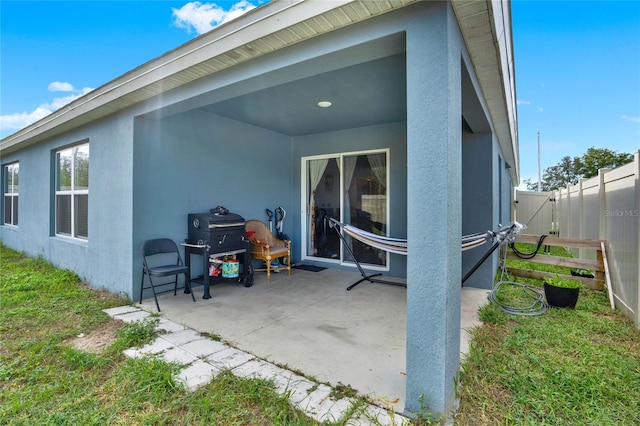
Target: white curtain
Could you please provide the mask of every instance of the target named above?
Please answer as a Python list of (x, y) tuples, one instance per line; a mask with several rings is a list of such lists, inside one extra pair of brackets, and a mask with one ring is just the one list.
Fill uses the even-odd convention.
[(317, 253), (315, 238), (315, 190), (322, 179), (324, 173), (330, 159), (319, 159), (317, 160), (312, 160), (308, 161), (310, 180), (310, 187), (308, 215), (309, 220), (308, 225), (309, 236), (307, 240), (308, 242), (308, 246), (307, 255), (316, 255)]
[(386, 188), (386, 158), (385, 154), (372, 154), (367, 156), (368, 161), (375, 176), (376, 176), (383, 187)]
[(358, 157), (356, 156), (345, 156), (343, 158), (344, 170), (342, 171), (344, 179), (344, 187), (345, 193), (344, 206), (343, 210), (344, 212), (343, 219), (344, 223), (349, 224), (351, 223), (350, 198), (349, 190), (355, 169)]

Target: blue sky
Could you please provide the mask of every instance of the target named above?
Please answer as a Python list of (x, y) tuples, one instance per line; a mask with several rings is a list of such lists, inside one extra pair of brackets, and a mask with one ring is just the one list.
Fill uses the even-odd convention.
[[(640, 1), (536, 1), (514, 0), (512, 9), (521, 163), (521, 179), (537, 178), (537, 131), (541, 132), (542, 168), (554, 165), (564, 156), (580, 156), (590, 147), (604, 147), (620, 152), (634, 152), (640, 148)], [(0, 136), (4, 137), (71, 100), (188, 41), (218, 24), (264, 2), (256, 0), (201, 2), (173, 1), (2, 1), (0, 5), (1, 42), (0, 73)]]
[(521, 167), (521, 179), (533, 178), (537, 182), (537, 131), (541, 132), (541, 169), (557, 164), (563, 156), (581, 156), (589, 147), (608, 148), (618, 152), (634, 152), (640, 149), (640, 1), (604, 2), (588, 1), (550, 2), (515, 0), (512, 6)]

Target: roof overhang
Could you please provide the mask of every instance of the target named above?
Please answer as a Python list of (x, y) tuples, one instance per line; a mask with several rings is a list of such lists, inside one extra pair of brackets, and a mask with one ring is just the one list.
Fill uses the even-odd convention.
[(457, 0), (452, 2), (453, 9), (456, 15), (482, 92), (493, 123), (494, 129), (503, 153), (505, 162), (511, 166), (508, 170), (515, 185), (519, 184), (519, 153), (517, 129), (517, 108), (513, 48), (511, 25), (511, 2), (491, 0)]
[[(7, 154), (79, 127), (201, 78), (249, 60), (297, 43), (405, 6), (418, 0), (391, 0), (383, 1), (349, 0), (315, 1), (292, 0), (285, 2), (273, 1), (209, 32), (141, 66), (98, 88), (38, 121), (0, 141), (0, 153)], [(515, 90), (509, 4), (496, 1), (467, 1), (455, 0), (452, 5), (457, 18), (502, 149), (514, 182), (518, 181), (518, 151), (516, 127)]]

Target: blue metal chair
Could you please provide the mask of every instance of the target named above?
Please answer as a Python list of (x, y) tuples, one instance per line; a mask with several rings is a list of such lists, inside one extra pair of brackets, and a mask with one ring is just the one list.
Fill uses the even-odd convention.
[[(163, 238), (159, 239), (146, 240), (142, 247), (143, 261), (143, 271), (140, 295), (140, 303), (142, 300), (143, 290), (150, 288), (152, 289), (156, 305), (159, 313), (160, 309), (155, 288), (168, 284), (174, 283), (174, 297), (177, 292), (178, 276), (183, 274), (185, 278), (185, 293), (190, 293), (194, 303), (195, 298), (191, 289), (190, 276), (190, 272), (188, 267), (184, 265), (176, 244), (170, 239)], [(153, 278), (165, 277), (174, 276), (174, 282), (153, 283)], [(149, 277), (150, 286), (144, 287), (145, 276)]]

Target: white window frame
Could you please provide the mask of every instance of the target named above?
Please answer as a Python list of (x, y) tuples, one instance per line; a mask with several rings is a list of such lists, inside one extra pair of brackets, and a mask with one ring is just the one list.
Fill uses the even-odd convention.
[[(15, 189), (15, 173), (9, 170), (14, 167), (18, 167), (18, 176), (19, 174), (19, 162), (12, 162), (14, 163), (7, 164), (3, 166), (3, 174), (5, 181), (3, 185), (3, 224), (9, 226), (18, 226), (18, 217), (14, 217), (14, 203), (19, 203), (19, 193)], [(6, 211), (6, 200), (8, 196), (10, 198), (11, 208), (10, 206), (11, 217), (7, 218), (5, 213)], [(11, 180), (12, 184), (9, 186), (9, 175), (11, 172), (13, 176)]]
[[(307, 189), (308, 183), (307, 162), (311, 160), (330, 158), (338, 159), (340, 171), (344, 169), (342, 163), (345, 156), (376, 154), (384, 153), (386, 157), (387, 170), (386, 177), (386, 186), (387, 190), (386, 199), (386, 210), (387, 236), (389, 231), (391, 197), (390, 182), (391, 172), (390, 168), (391, 162), (391, 155), (389, 147), (369, 150), (342, 152), (301, 157), (301, 234), (300, 255), (302, 260), (337, 264), (355, 268), (356, 266), (352, 259), (345, 259), (345, 250), (342, 243), (340, 245), (340, 255), (339, 259), (330, 259), (309, 255), (306, 250), (308, 233), (307, 228), (307, 218), (309, 207)], [(345, 196), (343, 174), (340, 172), (340, 222), (344, 221), (343, 201)], [(389, 252), (385, 252), (386, 257), (385, 266), (366, 264), (366, 268), (371, 270), (390, 271), (390, 257)]]
[[(89, 196), (89, 189), (76, 189), (75, 172), (75, 155), (78, 149), (86, 146), (89, 153), (89, 143), (87, 142), (67, 147), (66, 147), (55, 152), (55, 179), (54, 184), (55, 196), (54, 209), (55, 235), (58, 236), (84, 241), (88, 241), (88, 236), (78, 236), (76, 227), (75, 208), (76, 196), (83, 195)], [(71, 234), (63, 233), (58, 231), (58, 195), (69, 195), (71, 202), (70, 207), (71, 219)], [(59, 185), (58, 183), (60, 167), (60, 154), (68, 150), (72, 150), (72, 158), (74, 159), (71, 163), (71, 188), (67, 190), (58, 190)], [(87, 224), (87, 235), (88, 233), (88, 222)], [(89, 165), (90, 163), (90, 155), (89, 157)], [(89, 186), (89, 181), (86, 185)]]

